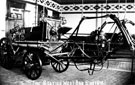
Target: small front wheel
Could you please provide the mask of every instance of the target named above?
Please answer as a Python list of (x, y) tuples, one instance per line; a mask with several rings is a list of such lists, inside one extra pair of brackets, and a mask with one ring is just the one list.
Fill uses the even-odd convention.
[(53, 68), (55, 71), (60, 73), (66, 71), (68, 69), (69, 65), (69, 61), (70, 60), (66, 59), (62, 58), (64, 59), (58, 59), (59, 62), (58, 62), (54, 60), (51, 61), (51, 64)]
[(2, 66), (7, 69), (11, 69), (13, 66), (13, 50), (11, 48), (10, 40), (7, 38), (2, 38), (0, 41), (0, 62), (1, 66)]
[(24, 72), (28, 78), (34, 80), (40, 77), (40, 76), (42, 72), (42, 63), (39, 57), (38, 58), (38, 54), (37, 56), (34, 52), (27, 52), (24, 57), (23, 62), (23, 68)]

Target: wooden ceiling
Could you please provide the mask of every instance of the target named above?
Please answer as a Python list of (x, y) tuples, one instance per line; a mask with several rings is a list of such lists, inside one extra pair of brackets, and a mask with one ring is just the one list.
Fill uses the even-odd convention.
[(82, 4), (82, 1), (83, 1), (84, 4), (97, 3), (107, 3), (105, 2), (110, 3), (119, 3), (117, 2), (123, 3), (127, 3), (125, 2), (130, 3), (134, 3), (135, 0), (53, 0), (54, 1), (60, 4)]

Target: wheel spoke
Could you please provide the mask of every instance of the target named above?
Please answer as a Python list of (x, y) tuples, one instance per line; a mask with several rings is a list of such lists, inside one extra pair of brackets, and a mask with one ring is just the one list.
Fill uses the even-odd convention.
[(52, 65), (56, 65), (57, 63), (56, 62), (52, 62)]
[(40, 75), (40, 71), (41, 69), (34, 66), (32, 67), (30, 68), (32, 69), (29, 69), (28, 73), (27, 73), (29, 77), (34, 78), (35, 78)]
[(58, 66), (58, 62), (56, 65), (56, 69)]
[(63, 60), (61, 63), (62, 64), (65, 66), (67, 65), (67, 63), (65, 64)]
[(51, 64), (53, 68), (56, 72), (62, 72), (66, 71), (69, 65), (69, 61), (64, 59), (59, 60), (60, 62), (60, 63), (53, 61), (51, 61)]
[(32, 72), (32, 76), (33, 74), (35, 78), (37, 75), (38, 75), (36, 71), (36, 70), (33, 69)]
[[(6, 61), (5, 61), (6, 59), (4, 59), (4, 56), (2, 60), (2, 63), (4, 65)], [(6, 57), (5, 57), (6, 58)]]
[(34, 70), (30, 70), (29, 75), (30, 77), (34, 78), (36, 75)]
[(37, 66), (35, 63), (35, 66), (37, 70), (41, 69), (40, 65), (38, 64)]
[(61, 71), (61, 67), (60, 69), (61, 65), (60, 63), (59, 66), (59, 71)]
[(64, 68), (62, 64), (60, 64), (62, 68), (63, 70)]
[[(27, 68), (27, 70), (24, 69), (25, 72), (25, 71), (28, 78), (29, 78), (31, 79), (34, 80), (40, 77), (42, 71), (42, 68), (40, 63), (40, 60), (39, 57), (35, 54), (33, 52), (28, 52), (24, 58), (24, 68)], [(29, 70), (27, 71), (27, 70)]]

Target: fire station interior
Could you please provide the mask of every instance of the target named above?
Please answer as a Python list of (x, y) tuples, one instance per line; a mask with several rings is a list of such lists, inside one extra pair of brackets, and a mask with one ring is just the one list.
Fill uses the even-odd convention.
[(0, 17), (1, 26), (0, 31), (0, 85), (134, 85), (135, 83), (135, 19), (135, 0), (1, 0), (0, 7), (1, 10)]

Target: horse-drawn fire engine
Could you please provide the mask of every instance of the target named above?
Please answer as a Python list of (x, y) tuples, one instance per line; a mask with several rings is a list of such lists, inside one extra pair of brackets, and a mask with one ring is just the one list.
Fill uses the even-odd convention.
[[(51, 64), (51, 65), (56, 72), (63, 72), (67, 70), (70, 65), (70, 63), (74, 63), (75, 66), (78, 70), (83, 71), (87, 70), (89, 74), (93, 74), (94, 71), (96, 71), (95, 67), (96, 65), (103, 67), (104, 64), (107, 59), (116, 58), (129, 58), (133, 59), (135, 47), (134, 46), (135, 42), (131, 35), (130, 34), (127, 29), (126, 24), (130, 23), (130, 24), (134, 25), (135, 24), (131, 21), (127, 20), (119, 20), (115, 15), (112, 14), (98, 17), (82, 17), (78, 25), (71, 35), (66, 39), (62, 39), (60, 38), (57, 40), (52, 41), (50, 40), (34, 40), (35, 36), (38, 31), (33, 32), (28, 34), (30, 36), (28, 40), (25, 36), (26, 34), (20, 39), (14, 39), (6, 37), (1, 39), (0, 43), (1, 51), (0, 63), (3, 67), (7, 68), (11, 68), (16, 64), (17, 64), (16, 60), (19, 56), (21, 64), (23, 70), (27, 77), (34, 80), (35, 79), (39, 78), (42, 72), (42, 66)], [(112, 20), (111, 22), (105, 21), (101, 26), (90, 33), (90, 35), (86, 36), (80, 36), (78, 32), (83, 21), (89, 19), (95, 19), (97, 18), (109, 18)], [(65, 33), (71, 29), (72, 28), (66, 27), (62, 27), (57, 31), (61, 38)], [(128, 57), (124, 55), (124, 56), (119, 55), (115, 56), (116, 53), (121, 50), (125, 50), (125, 49), (129, 51), (129, 55)], [(86, 68), (81, 69), (78, 67), (82, 64), (88, 64), (89, 66), (90, 67)], [(108, 32), (104, 33), (103, 33), (106, 26), (107, 26), (107, 29), (114, 30), (110, 33)], [(51, 33), (55, 35), (56, 34), (57, 36), (57, 33)], [(109, 23), (109, 28), (107, 25), (108, 25)]]

